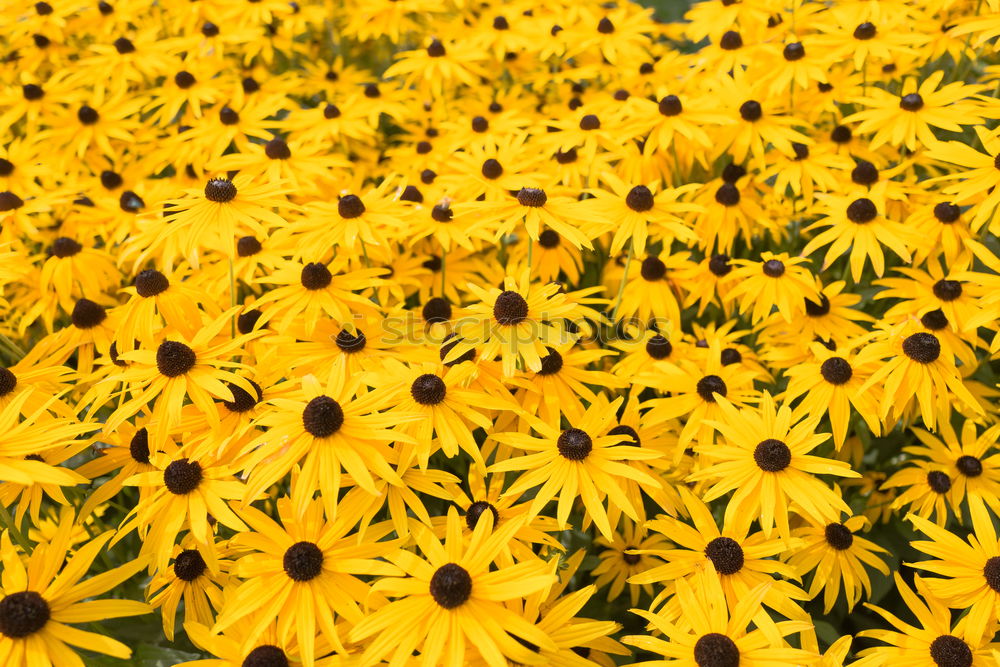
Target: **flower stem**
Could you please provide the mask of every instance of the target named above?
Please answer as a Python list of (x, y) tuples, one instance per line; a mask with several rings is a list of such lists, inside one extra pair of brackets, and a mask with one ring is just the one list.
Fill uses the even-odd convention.
[(7, 507), (0, 502), (0, 521), (7, 530), (14, 540), (24, 551), (29, 556), (32, 552), (32, 547), (19, 528), (16, 524)]
[(617, 313), (623, 297), (624, 288), (628, 278), (628, 273), (633, 255), (633, 245), (630, 239), (629, 242), (629, 246), (624, 271), (612, 313), (612, 322), (617, 322)]
[(0, 334), (0, 346), (2, 346), (11, 354), (13, 362), (16, 363), (22, 359), (23, 359), (26, 353), (15, 343), (7, 336), (3, 334)]
[[(231, 307), (236, 307), (236, 286), (234, 264), (231, 255), (229, 258), (230, 303)], [(236, 338), (236, 320), (237, 316), (234, 314), (231, 324), (231, 337)]]

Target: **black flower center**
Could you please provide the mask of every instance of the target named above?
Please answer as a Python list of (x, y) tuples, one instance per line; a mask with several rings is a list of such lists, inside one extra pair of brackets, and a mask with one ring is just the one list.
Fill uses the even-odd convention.
[(446, 322), (452, 318), (452, 308), (449, 302), (445, 299), (441, 297), (433, 297), (426, 302), (422, 309), (422, 317), (428, 324), (441, 323)]
[(424, 198), (423, 195), (417, 187), (413, 185), (407, 185), (402, 191), (399, 196), (399, 201), (406, 201), (416, 203), (422, 203)]
[(708, 264), (709, 269), (716, 277), (722, 277), (731, 272), (732, 268), (729, 262), (729, 258), (727, 255), (719, 254), (711, 257)]
[(474, 132), (478, 133), (482, 133), (486, 132), (489, 128), (489, 121), (485, 117), (481, 116), (475, 116), (471, 121), (471, 128)]
[(435, 58), (445, 56), (446, 50), (440, 40), (434, 39), (431, 43), (426, 50), (429, 57)]
[(337, 118), (341, 116), (341, 112), (339, 108), (335, 105), (331, 104), (327, 104), (323, 110), (323, 115), (325, 119), (333, 119)]
[(133, 213), (137, 212), (145, 206), (145, 203), (140, 196), (133, 191), (129, 190), (125, 190), (119, 197), (119, 206), (123, 211)]
[(221, 123), (228, 126), (237, 124), (240, 119), (238, 112), (228, 106), (224, 106), (219, 113), (219, 118)]
[(27, 84), (22, 87), (22, 93), (24, 98), (29, 101), (36, 101), (44, 97), (44, 90), (36, 84)]
[(967, 477), (977, 477), (981, 475), (983, 471), (983, 465), (979, 458), (969, 455), (963, 455), (956, 460), (956, 466), (960, 473)]
[(824, 533), (826, 542), (833, 548), (840, 551), (847, 550), (852, 546), (854, 538), (852, 533), (843, 523), (831, 523), (826, 525)]
[(640, 271), (642, 278), (648, 281), (656, 281), (662, 279), (665, 275), (667, 270), (665, 265), (658, 257), (652, 256), (648, 256), (643, 260)]
[(455, 563), (448, 563), (438, 568), (433, 575), (430, 582), (429, 591), (435, 601), (442, 607), (446, 609), (452, 609), (460, 606), (468, 600), (472, 591), (472, 580), (467, 570)]
[(191, 549), (180, 552), (175, 559), (173, 566), (175, 576), (183, 581), (189, 582), (193, 581), (203, 575), (207, 567), (205, 562), (199, 551)]
[(782, 276), (785, 271), (785, 266), (780, 260), (772, 259), (763, 263), (762, 270), (765, 275), (772, 278), (777, 278)]
[(726, 183), (735, 184), (740, 179), (747, 175), (747, 170), (744, 166), (731, 162), (724, 167), (720, 178)]
[(259, 309), (252, 309), (244, 313), (241, 313), (237, 318), (237, 330), (244, 335), (252, 332), (255, 328), (260, 318), (263, 314)]
[(262, 250), (262, 245), (254, 236), (245, 236), (238, 239), (236, 248), (239, 257), (247, 257), (255, 255)]
[(470, 349), (455, 359), (447, 362), (444, 361), (453, 348), (458, 344), (460, 339), (454, 334), (449, 334), (439, 349), (439, 357), (444, 364), (450, 367), (467, 361), (471, 361), (475, 359), (475, 349)]
[(735, 50), (741, 48), (743, 45), (743, 41), (739, 32), (731, 30), (729, 30), (722, 35), (719, 44), (720, 48), (724, 50)]
[(499, 295), (496, 299), (493, 310), (494, 317), (499, 324), (504, 325), (515, 325), (524, 321), (528, 315), (528, 305), (525, 299), (521, 295), (514, 291), (506, 290)]
[(996, 592), (1000, 593), (1000, 557), (995, 556), (988, 559), (985, 564), (983, 570), (984, 577), (989, 587)]
[(593, 447), (593, 443), (591, 437), (583, 430), (576, 428), (570, 428), (563, 431), (558, 438), (557, 443), (558, 452), (566, 459), (574, 461), (582, 461), (589, 455)]
[(940, 635), (930, 643), (930, 655), (937, 667), (970, 667), (973, 663), (973, 654), (969, 646), (960, 638), (950, 635)]
[(810, 154), (808, 146), (804, 144), (797, 142), (792, 142), (792, 148), (795, 156), (794, 158), (797, 162), (808, 158)]
[(626, 197), (625, 202), (628, 207), (634, 211), (639, 212), (643, 212), (651, 210), (655, 203), (653, 194), (646, 185), (637, 185), (630, 190)]
[(453, 218), (453, 212), (449, 205), (443, 204), (438, 204), (433, 207), (431, 211), (431, 218), (437, 222), (444, 223), (450, 222)]
[(444, 399), (446, 395), (446, 386), (442, 379), (436, 375), (427, 373), (418, 376), (411, 385), (410, 393), (415, 401), (423, 405), (435, 405), (441, 403)]
[(560, 353), (551, 347), (547, 347), (548, 354), (541, 358), (541, 369), (536, 373), (539, 375), (551, 375), (559, 372), (563, 366), (563, 359)]
[(50, 249), (51, 254), (59, 258), (64, 258), (71, 257), (82, 251), (83, 246), (73, 239), (66, 237), (60, 237), (54, 241)]
[(170, 284), (168, 278), (159, 271), (152, 269), (141, 271), (136, 277), (134, 283), (138, 295), (144, 298), (152, 297), (164, 292), (168, 289)]
[(250, 652), (242, 662), (241, 667), (290, 667), (290, 663), (286, 655), (282, 649), (273, 645), (263, 645), (255, 648)]
[(12, 639), (20, 639), (40, 631), (50, 619), (51, 611), (47, 602), (39, 593), (32, 591), (24, 591), (10, 594), (0, 600), (0, 633)]
[(852, 132), (850, 128), (843, 125), (839, 125), (832, 130), (830, 137), (833, 142), (839, 144), (844, 144), (850, 142), (852, 139)]
[(636, 446), (641, 446), (641, 441), (639, 436), (635, 429), (630, 426), (623, 424), (619, 424), (608, 431), (608, 436), (616, 436), (614, 435), (626, 436), (620, 442), (619, 444), (630, 444)]
[(143, 427), (136, 431), (130, 441), (129, 448), (129, 452), (132, 459), (138, 463), (143, 464), (149, 464), (150, 460), (150, 452), (147, 428)]
[(802, 59), (805, 55), (805, 50), (803, 45), (799, 42), (794, 42), (786, 45), (783, 50), (783, 56), (786, 61), (796, 61)]
[(904, 354), (912, 360), (917, 362), (926, 364), (934, 362), (940, 356), (941, 348), (939, 340), (935, 335), (925, 332), (918, 332), (907, 337), (904, 341), (902, 347)]
[(695, 644), (693, 654), (695, 662), (699, 667), (738, 667), (740, 663), (740, 652), (734, 641), (724, 634), (716, 633), (709, 633), (700, 637)]
[(123, 178), (117, 173), (110, 170), (103, 170), (99, 177), (103, 187), (109, 190), (113, 190), (119, 187), (123, 184)]
[(754, 450), (754, 459), (758, 467), (762, 470), (768, 472), (778, 472), (783, 470), (788, 467), (791, 461), (791, 452), (788, 446), (782, 441), (775, 439), (766, 439), (759, 443)]
[(859, 224), (864, 224), (870, 222), (876, 218), (878, 214), (875, 204), (869, 198), (860, 198), (853, 201), (847, 208), (846, 214), (848, 219), (853, 222)]
[(727, 348), (721, 351), (720, 358), (721, 364), (724, 366), (741, 363), (742, 359), (742, 354), (735, 348)]
[(502, 165), (495, 158), (489, 158), (483, 162), (481, 169), (481, 173), (486, 179), (494, 180), (500, 177), (504, 171)]
[(182, 89), (187, 89), (193, 86), (196, 82), (196, 78), (188, 71), (181, 71), (174, 75), (174, 81), (177, 86)]
[(560, 237), (558, 233), (550, 229), (544, 229), (539, 236), (539, 244), (546, 249), (552, 249), (558, 246), (560, 242)]
[(237, 195), (237, 189), (230, 179), (215, 178), (208, 181), (204, 189), (204, 195), (210, 201), (221, 203), (232, 201)]
[(98, 122), (99, 118), (99, 114), (97, 110), (87, 105), (83, 105), (78, 110), (77, 115), (79, 122), (85, 125), (92, 125)]
[(931, 489), (937, 493), (942, 494), (947, 493), (951, 488), (952, 483), (950, 477), (942, 471), (938, 470), (928, 471), (926, 478), (927, 482)]
[(813, 317), (819, 317), (824, 316), (830, 312), (830, 302), (827, 296), (821, 293), (819, 304), (807, 298), (804, 299), (805, 303), (805, 310), (808, 316)]
[(741, 194), (738, 188), (733, 183), (725, 182), (716, 190), (715, 197), (716, 202), (724, 206), (729, 207), (736, 206), (741, 201)]
[(904, 96), (900, 99), (899, 107), (904, 110), (914, 112), (920, 110), (924, 105), (924, 101), (918, 93), (911, 93)]
[(161, 375), (171, 378), (180, 376), (188, 372), (196, 365), (196, 353), (188, 346), (182, 342), (166, 340), (157, 347), (156, 360), (157, 367)]
[(300, 274), (300, 281), (303, 287), (312, 291), (324, 289), (332, 283), (332, 274), (324, 263), (312, 262), (303, 267)]
[(0, 192), (0, 212), (4, 212), (18, 209), (24, 205), (24, 201), (17, 195), (9, 191)]
[(961, 208), (953, 203), (942, 202), (934, 206), (933, 213), (936, 219), (940, 222), (946, 224), (951, 224), (957, 221), (961, 214)]
[(283, 558), (283, 568), (288, 577), (297, 582), (305, 582), (313, 579), (321, 573), (324, 560), (324, 555), (316, 544), (306, 541), (300, 541), (289, 547), (285, 552)]
[(359, 217), (365, 213), (366, 209), (364, 202), (357, 195), (349, 194), (341, 198), (338, 203), (338, 213), (343, 218), (350, 219)]
[(71, 320), (74, 326), (80, 329), (90, 329), (99, 325), (106, 319), (107, 315), (104, 307), (91, 300), (82, 298), (77, 301), (71, 314)]
[(696, 391), (702, 399), (708, 402), (716, 402), (714, 394), (718, 394), (725, 397), (728, 391), (726, 384), (722, 378), (717, 375), (711, 374), (703, 377), (699, 380), (696, 386)]
[[(859, 160), (851, 173), (851, 178), (854, 183), (864, 186), (870, 186), (877, 182), (879, 178), (879, 174), (878, 170), (871, 162), (864, 160)], [(862, 201), (868, 201), (867, 199)]]
[(820, 370), (822, 377), (829, 383), (835, 385), (840, 385), (844, 384), (850, 380), (853, 374), (852, 368), (846, 360), (840, 357), (830, 357), (822, 363)]
[(933, 292), (936, 297), (942, 301), (949, 302), (959, 298), (962, 294), (962, 286), (959, 281), (942, 279), (937, 281), (933, 286)]
[(502, 16), (496, 16), (493, 21), (493, 28), (497, 30), (508, 30), (510, 26), (506, 18)]
[(597, 27), (597, 31), (602, 34), (610, 34), (615, 31), (615, 27), (610, 19), (604, 16), (599, 22)]
[(312, 399), (303, 410), (302, 417), (303, 428), (314, 437), (321, 438), (331, 436), (341, 428), (344, 422), (344, 413), (339, 403), (331, 397), (321, 395)]
[(682, 113), (683, 109), (682, 103), (678, 96), (670, 94), (664, 97), (658, 102), (658, 109), (660, 114), (669, 117), (677, 116)]
[(672, 345), (669, 340), (660, 334), (654, 334), (647, 342), (645, 348), (646, 352), (651, 358), (659, 360), (664, 359), (670, 356), (672, 352)]
[(163, 473), (164, 484), (170, 492), (176, 495), (186, 495), (197, 489), (203, 478), (203, 470), (199, 463), (186, 458), (182, 458), (170, 463), (165, 469)]
[(260, 386), (252, 380), (248, 380), (254, 390), (253, 394), (249, 393), (243, 388), (236, 384), (231, 382), (227, 384), (233, 395), (233, 401), (224, 401), (224, 405), (230, 412), (239, 413), (244, 413), (249, 411), (255, 407), (262, 397), (262, 390)]
[(495, 528), (499, 521), (499, 514), (497, 509), (489, 502), (480, 500), (473, 502), (465, 512), (465, 518), (467, 526), (470, 530), (474, 530), (481, 516), (488, 511), (493, 515), (493, 524)]
[(705, 554), (713, 564), (717, 572), (724, 575), (731, 575), (740, 571), (743, 567), (745, 558), (743, 550), (740, 544), (732, 538), (722, 536), (712, 539), (705, 547)]
[(947, 318), (941, 309), (934, 309), (936, 310), (929, 311), (921, 316), (921, 324), (926, 328), (934, 331), (943, 329), (948, 326), (948, 322)]
[(113, 45), (118, 53), (123, 55), (135, 52), (136, 50), (134, 45), (128, 38), (120, 37), (113, 42)]
[(756, 121), (763, 117), (763, 112), (761, 104), (753, 99), (745, 102), (740, 106), (739, 111), (741, 118), (746, 121), (751, 122)]
[(576, 162), (578, 156), (575, 148), (570, 148), (567, 152), (557, 151), (554, 156), (558, 164), (571, 164)]
[(875, 25), (869, 22), (865, 22), (857, 25), (853, 33), (853, 37), (858, 40), (865, 41), (869, 40), (875, 37), (877, 30)]
[(10, 176), (13, 172), (15, 168), (14, 164), (8, 160), (4, 158), (0, 158), (0, 177), (5, 177)]
[(536, 188), (523, 188), (517, 193), (516, 197), (520, 205), (528, 207), (541, 207), (545, 205), (547, 201), (547, 195), (543, 190)]
[(288, 160), (291, 156), (291, 152), (289, 146), (283, 139), (277, 138), (273, 138), (265, 144), (264, 150), (267, 157), (273, 160)]

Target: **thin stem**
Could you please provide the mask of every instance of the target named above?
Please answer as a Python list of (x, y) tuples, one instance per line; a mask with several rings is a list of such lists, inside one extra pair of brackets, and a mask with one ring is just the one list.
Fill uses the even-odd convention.
[[(230, 291), (230, 306), (235, 308), (237, 299), (236, 296), (236, 284), (233, 258), (229, 256), (229, 279), (230, 283), (229, 287)], [(236, 321), (237, 317), (235, 313), (234, 313), (231, 324), (231, 337), (236, 338)]]
[(630, 239), (629, 243), (629, 247), (623, 274), (614, 307), (612, 313), (612, 322), (617, 322), (617, 313), (621, 303), (626, 282), (628, 278), (628, 273), (633, 255), (633, 245)]
[(30, 555), (33, 549), (24, 535), (16, 524), (7, 507), (0, 502), (0, 521), (7, 530), (17, 544), (24, 550), (25, 554)]
[(528, 241), (528, 252), (527, 257), (529, 276), (532, 269), (533, 263), (533, 255), (534, 239), (529, 236)]
[(441, 297), (446, 299), (446, 259), (447, 253), (442, 246), (441, 259)]
[(26, 353), (15, 343), (10, 338), (3, 334), (0, 334), (0, 345), (3, 345), (14, 357), (14, 361), (15, 363), (23, 359)]

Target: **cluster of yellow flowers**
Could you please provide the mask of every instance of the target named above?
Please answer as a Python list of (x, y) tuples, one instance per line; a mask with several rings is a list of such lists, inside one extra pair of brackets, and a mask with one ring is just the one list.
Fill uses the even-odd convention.
[(120, 618), (158, 612), (163, 632), (142, 646), (175, 647), (191, 667), (585, 665), (998, 667), (1000, 618), (1000, 394), (992, 361), (1000, 358), (1000, 0), (704, 0), (669, 24), (632, 2), (489, 0), (0, 0), (0, 655), (4, 667), (126, 664), (132, 652)]

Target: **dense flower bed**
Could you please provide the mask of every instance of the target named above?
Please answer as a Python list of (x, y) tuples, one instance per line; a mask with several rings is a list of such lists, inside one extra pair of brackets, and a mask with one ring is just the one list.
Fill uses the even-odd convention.
[(1000, 0), (707, 0), (668, 24), (630, 2), (403, 0), (4, 1), (0, 6), (0, 520), (0, 665), (170, 665), (250, 667), (401, 665), (593, 665), (994, 667), (1000, 604), (998, 358), (1000, 189)]

